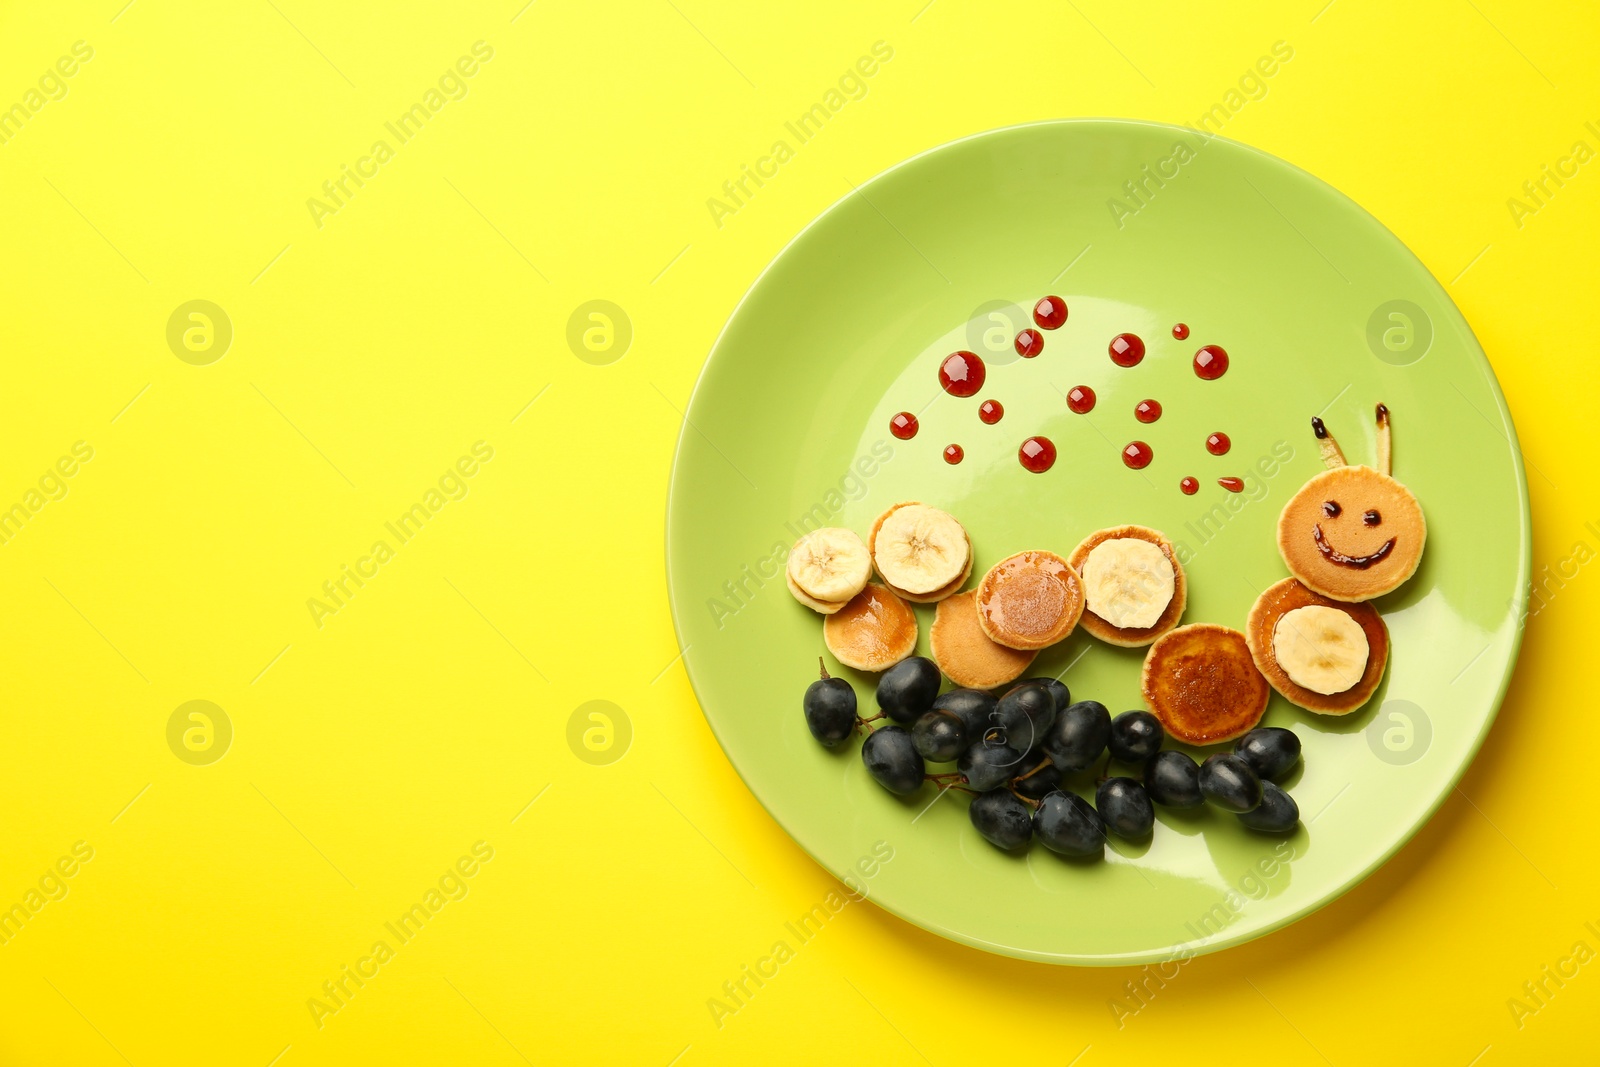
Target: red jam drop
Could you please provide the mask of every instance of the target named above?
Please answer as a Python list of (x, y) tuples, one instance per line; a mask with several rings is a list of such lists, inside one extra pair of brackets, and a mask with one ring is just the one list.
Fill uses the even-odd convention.
[(1042, 473), (1050, 469), (1055, 461), (1057, 453), (1054, 444), (1046, 437), (1036, 436), (1026, 439), (1019, 449), (1018, 455), (1021, 465), (1032, 473)]
[(986, 369), (982, 359), (974, 353), (962, 350), (952, 354), (945, 359), (939, 368), (939, 382), (948, 394), (961, 398), (971, 397), (981, 389), (986, 377)]
[(1193, 365), (1196, 375), (1204, 380), (1216, 380), (1225, 374), (1229, 366), (1229, 357), (1224, 349), (1216, 345), (1208, 345), (1199, 349), (1194, 358)]
[(1218, 479), (1218, 484), (1230, 492), (1237, 493), (1242, 491), (1244, 487), (1244, 483), (1241, 478), (1233, 477), (1225, 477)]
[(1193, 495), (1197, 493), (1199, 489), (1199, 482), (1193, 477), (1184, 477), (1180, 483), (1180, 488), (1185, 495)]
[(1033, 311), (1034, 322), (1043, 329), (1054, 330), (1064, 325), (1068, 317), (1068, 308), (1063, 300), (1056, 296), (1047, 296), (1037, 302)]
[(998, 401), (986, 400), (979, 405), (979, 417), (982, 422), (992, 425), (1000, 421), (1004, 413), (1003, 407)]
[(1096, 401), (1096, 396), (1092, 388), (1085, 386), (1076, 386), (1067, 393), (1067, 402), (1069, 407), (1073, 412), (1081, 415), (1086, 414), (1094, 408)]
[(1189, 328), (1186, 324), (1179, 322), (1172, 329), (1172, 336), (1179, 340), (1185, 340), (1190, 334)]
[(1132, 469), (1139, 470), (1149, 465), (1153, 458), (1153, 452), (1150, 446), (1142, 441), (1133, 441), (1122, 450), (1122, 457), (1125, 465)]
[(1227, 433), (1217, 432), (1209, 435), (1206, 441), (1206, 448), (1213, 456), (1221, 456), (1227, 454), (1231, 447), (1231, 441)]
[(901, 440), (908, 440), (914, 437), (918, 431), (919, 425), (916, 416), (909, 412), (900, 412), (892, 417), (890, 424), (891, 434)]
[(1109, 353), (1113, 362), (1121, 367), (1130, 368), (1141, 362), (1145, 354), (1145, 347), (1139, 336), (1129, 333), (1123, 333), (1113, 338), (1109, 346)]
[(1135, 406), (1135, 415), (1138, 421), (1148, 424), (1153, 423), (1161, 417), (1162, 407), (1160, 403), (1152, 399), (1145, 399)]
[(951, 444), (945, 447), (943, 454), (945, 461), (949, 464), (954, 465), (960, 463), (964, 457), (964, 451), (960, 445), (956, 444)]
[(1024, 329), (1015, 338), (1014, 347), (1018, 354), (1024, 358), (1032, 358), (1038, 355), (1043, 349), (1043, 337), (1038, 331), (1031, 329)]

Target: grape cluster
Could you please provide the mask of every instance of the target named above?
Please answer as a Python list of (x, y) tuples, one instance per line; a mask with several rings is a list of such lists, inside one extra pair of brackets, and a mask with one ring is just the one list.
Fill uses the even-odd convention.
[[(1067, 686), (1057, 679), (1040, 677), (1021, 681), (998, 697), (983, 690), (957, 688), (940, 694), (941, 672), (931, 660), (911, 656), (885, 671), (876, 687), (877, 715), (861, 718), (854, 690), (846, 680), (823, 675), (806, 689), (803, 705), (808, 726), (819, 743), (834, 749), (865, 728), (861, 757), (869, 775), (884, 789), (901, 796), (913, 795), (926, 782), (971, 794), (970, 819), (981, 836), (1005, 851), (1025, 848), (1035, 836), (1050, 850), (1069, 856), (1102, 858), (1108, 834), (1139, 842), (1153, 833), (1155, 804), (1178, 809), (1209, 805), (1234, 814), (1245, 827), (1262, 832), (1289, 833), (1299, 825), (1298, 805), (1278, 783), (1301, 761), (1301, 742), (1291, 730), (1274, 727), (1256, 728), (1238, 739), (1232, 752), (1214, 754), (1198, 764), (1185, 752), (1162, 748), (1166, 735), (1159, 720), (1146, 710), (1127, 711), (1113, 718), (1104, 704), (1091, 700), (1073, 702)], [(1094, 774), (1094, 803), (1068, 788)], [(952, 764), (956, 769), (930, 774), (927, 764)], [(1113, 763), (1133, 773), (1110, 776)]]

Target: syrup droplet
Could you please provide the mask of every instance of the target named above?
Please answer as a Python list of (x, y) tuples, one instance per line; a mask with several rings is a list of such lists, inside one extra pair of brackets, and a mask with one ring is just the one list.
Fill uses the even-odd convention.
[(1206, 448), (1213, 456), (1221, 456), (1227, 453), (1231, 447), (1231, 440), (1226, 433), (1217, 432), (1209, 435), (1206, 441)]
[(1199, 484), (1195, 478), (1191, 477), (1184, 477), (1180, 483), (1180, 488), (1185, 495), (1193, 495), (1198, 492)]
[(1137, 470), (1146, 467), (1153, 460), (1153, 452), (1150, 446), (1145, 442), (1136, 440), (1127, 445), (1122, 452), (1123, 461), (1129, 468)]
[(1185, 324), (1180, 322), (1173, 326), (1172, 331), (1172, 336), (1179, 340), (1185, 340), (1189, 335), (1189, 327)]
[(908, 440), (914, 437), (918, 431), (919, 425), (916, 416), (909, 412), (901, 412), (892, 417), (890, 427), (892, 435), (901, 440)]
[(945, 447), (943, 454), (945, 461), (952, 465), (960, 463), (964, 457), (964, 451), (960, 445), (956, 444), (951, 444)]
[(939, 382), (948, 394), (961, 398), (971, 397), (981, 389), (986, 377), (986, 369), (982, 360), (974, 353), (962, 350), (952, 354), (945, 359), (939, 368)]
[(1085, 386), (1076, 386), (1067, 393), (1068, 406), (1075, 414), (1086, 414), (1094, 408), (1096, 401), (1096, 396), (1092, 388)]
[(1193, 364), (1196, 375), (1204, 380), (1216, 380), (1225, 374), (1229, 366), (1229, 357), (1224, 349), (1215, 345), (1207, 345), (1198, 350), (1194, 358)]
[(1122, 367), (1129, 368), (1141, 362), (1145, 354), (1145, 347), (1139, 336), (1129, 333), (1123, 333), (1113, 338), (1109, 346), (1109, 353), (1113, 362)]
[(1135, 406), (1135, 415), (1138, 421), (1148, 424), (1156, 421), (1161, 417), (1162, 407), (1160, 403), (1152, 399), (1145, 399)]
[(1018, 457), (1023, 467), (1034, 473), (1042, 473), (1050, 469), (1056, 458), (1056, 447), (1047, 437), (1035, 436), (1025, 440), (1019, 449)]
[(1068, 315), (1067, 304), (1058, 296), (1047, 296), (1037, 302), (1033, 311), (1034, 322), (1041, 328), (1052, 330), (1059, 328), (1067, 321)]
[(1218, 484), (1230, 492), (1237, 493), (1242, 491), (1244, 487), (1244, 483), (1241, 478), (1233, 477), (1225, 477), (1218, 479)]
[(1032, 358), (1038, 355), (1043, 349), (1043, 337), (1038, 331), (1031, 329), (1024, 329), (1015, 338), (1014, 347), (1018, 354), (1024, 358)]
[(990, 400), (984, 400), (979, 407), (979, 416), (981, 421), (991, 425), (1000, 421), (1004, 413), (1003, 407), (998, 401)]

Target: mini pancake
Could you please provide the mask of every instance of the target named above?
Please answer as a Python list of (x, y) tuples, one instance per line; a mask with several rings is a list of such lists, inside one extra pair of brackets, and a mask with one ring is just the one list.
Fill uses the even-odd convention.
[(1181, 742), (1199, 746), (1214, 744), (1236, 738), (1258, 725), (1272, 691), (1254, 661), (1245, 635), (1231, 628), (1213, 624), (1192, 624), (1169, 631), (1154, 642), (1147, 653), (1142, 672), (1142, 692), (1147, 708), (1160, 719), (1168, 733)]
[(792, 577), (786, 573), (786, 583), (789, 590), (796, 600), (818, 612), (828, 616), (836, 613), (846, 606), (849, 601), (829, 602), (819, 601), (804, 592), (797, 584)]
[[(1360, 707), (1369, 700), (1384, 675), (1389, 649), (1388, 631), (1380, 615), (1370, 604), (1339, 602), (1313, 591), (1294, 578), (1287, 578), (1270, 587), (1257, 599), (1249, 614), (1245, 633), (1255, 664), (1274, 689), (1296, 706), (1321, 714), (1344, 715)], [(1315, 692), (1294, 682), (1279, 664), (1274, 653), (1274, 636), (1279, 621), (1286, 613), (1308, 606), (1330, 607), (1347, 612), (1361, 628), (1367, 639), (1369, 651), (1365, 669), (1358, 683), (1343, 692), (1327, 695)]]
[(962, 528), (967, 547), (966, 558), (963, 568), (951, 581), (933, 591), (924, 593), (913, 593), (897, 586), (884, 575), (877, 559), (877, 544), (878, 536), (886, 520), (897, 510), (908, 507), (931, 507), (919, 501), (905, 501), (894, 504), (877, 517), (870, 528), (867, 543), (869, 556), (872, 560), (874, 569), (885, 586), (902, 598), (915, 603), (936, 603), (960, 590), (971, 575), (974, 562), (970, 538)]
[(1134, 538), (1147, 541), (1160, 549), (1173, 567), (1174, 587), (1172, 598), (1154, 625), (1142, 628), (1119, 627), (1102, 618), (1086, 605), (1080, 625), (1092, 635), (1109, 644), (1125, 647), (1138, 647), (1147, 645), (1177, 626), (1186, 606), (1187, 583), (1185, 574), (1172, 545), (1160, 531), (1137, 525), (1126, 525), (1100, 530), (1087, 536), (1072, 552), (1068, 562), (1081, 574), (1091, 552), (1104, 541), (1120, 538)]
[(918, 624), (912, 608), (883, 586), (871, 582), (841, 609), (823, 621), (825, 645), (840, 663), (859, 670), (876, 672), (884, 670), (911, 655), (915, 648), (918, 634)]
[(943, 672), (959, 687), (983, 689), (994, 688), (1014, 680), (1025, 672), (1035, 659), (1036, 652), (1012, 649), (992, 641), (980, 626), (976, 607), (976, 591), (951, 596), (938, 604), (930, 633), (930, 645), (933, 658)]
[(1081, 580), (1075, 569), (1059, 556), (1047, 551), (1025, 551), (1003, 559), (988, 570), (976, 590), (975, 607), (980, 627), (990, 639), (1011, 649), (1039, 650), (1068, 637), (1083, 613), (1085, 599)]
[(1389, 476), (1367, 466), (1341, 466), (1315, 475), (1286, 503), (1278, 523), (1277, 538), (1280, 551), (1290, 572), (1312, 591), (1343, 602), (1364, 602), (1389, 592), (1408, 580), (1419, 567), (1426, 537), (1426, 524), (1420, 504), (1406, 487)]

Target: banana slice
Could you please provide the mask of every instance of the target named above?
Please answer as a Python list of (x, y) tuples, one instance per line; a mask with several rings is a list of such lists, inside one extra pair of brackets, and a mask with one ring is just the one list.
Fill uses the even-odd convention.
[(1273, 634), (1273, 650), (1278, 663), (1293, 682), (1316, 693), (1327, 695), (1343, 692), (1360, 682), (1365, 672), (1370, 650), (1365, 631), (1350, 614), (1337, 608), (1312, 605), (1289, 611), (1279, 619)]
[(1160, 547), (1141, 538), (1113, 538), (1101, 542), (1090, 551), (1082, 566), (1081, 575), (1089, 610), (1116, 627), (1135, 629), (1151, 627), (1159, 621), (1175, 593), (1176, 577), (1172, 564)]
[(787, 561), (787, 574), (793, 585), (813, 600), (826, 603), (847, 602), (864, 588), (870, 574), (870, 557), (865, 544), (852, 530), (841, 528), (820, 528), (801, 537), (790, 551)]
[(804, 605), (819, 613), (826, 615), (831, 615), (836, 613), (846, 606), (849, 601), (823, 602), (809, 596), (796, 584), (792, 576), (785, 574), (787, 587), (795, 599)]
[(958, 521), (943, 511), (918, 503), (908, 503), (894, 508), (881, 517), (875, 531), (871, 553), (878, 572), (892, 588), (914, 595), (929, 594), (942, 589), (961, 576), (968, 568), (970, 548), (964, 529)]

